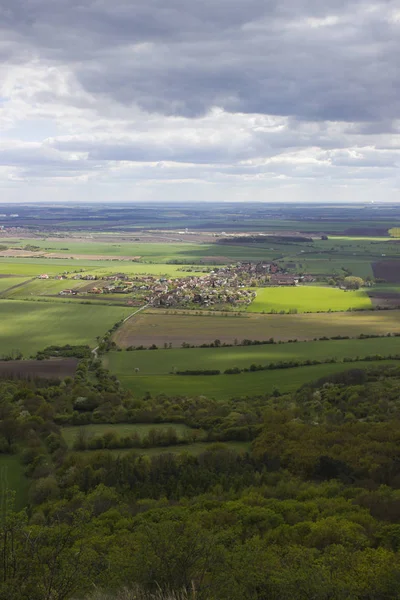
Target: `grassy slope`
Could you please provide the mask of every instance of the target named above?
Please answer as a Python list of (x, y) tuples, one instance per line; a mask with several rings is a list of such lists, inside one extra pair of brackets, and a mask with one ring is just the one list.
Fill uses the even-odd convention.
[(45, 302), (30, 302), (7, 300), (0, 300), (1, 323), (0, 334), (0, 354), (9, 352), (13, 349), (19, 349), (26, 357), (50, 344), (88, 344), (94, 346), (98, 335), (102, 335), (116, 322), (133, 311), (128, 308), (91, 305)]
[(131, 390), (138, 397), (142, 397), (147, 391), (153, 395), (164, 394), (171, 396), (177, 395), (192, 396), (203, 395), (221, 400), (233, 397), (270, 394), (276, 386), (282, 393), (296, 390), (303, 384), (327, 375), (347, 370), (351, 368), (368, 368), (385, 364), (400, 364), (394, 361), (380, 361), (376, 362), (357, 363), (346, 367), (343, 363), (322, 365), (271, 371), (265, 371), (235, 375), (203, 376), (192, 376), (160, 375), (160, 376), (128, 374), (124, 371), (112, 370), (117, 376), (123, 385)]
[(371, 308), (372, 305), (367, 293), (361, 290), (357, 291), (344, 291), (336, 288), (313, 286), (305, 287), (277, 287), (257, 289), (257, 297), (247, 309), (248, 312), (258, 312), (276, 310), (276, 311), (285, 310), (296, 309), (300, 312), (337, 311), (345, 311), (351, 308)]
[(107, 354), (104, 360), (105, 365), (115, 372), (134, 375), (134, 368), (140, 368), (140, 375), (168, 375), (174, 368), (179, 370), (202, 369), (218, 369), (222, 371), (230, 367), (237, 366), (241, 368), (248, 367), (253, 363), (260, 364), (266, 364), (279, 361), (335, 358), (340, 360), (346, 357), (363, 356), (370, 354), (379, 354), (384, 355), (400, 353), (400, 338), (379, 338), (363, 340), (340, 340), (280, 344), (242, 347), (177, 349), (152, 351), (114, 352)]
[(166, 342), (178, 346), (185, 341), (194, 344), (209, 343), (218, 337), (222, 342), (233, 343), (236, 337), (240, 342), (243, 338), (251, 339), (266, 340), (272, 337), (276, 340), (285, 340), (292, 339), (307, 340), (322, 336), (347, 335), (355, 337), (362, 333), (385, 334), (389, 332), (400, 332), (400, 311), (374, 311), (345, 313), (278, 315), (244, 314), (238, 317), (234, 316), (173, 314), (160, 311), (159, 313), (142, 313), (127, 322), (114, 336), (115, 341), (122, 347), (141, 344), (148, 345), (155, 344), (161, 346)]

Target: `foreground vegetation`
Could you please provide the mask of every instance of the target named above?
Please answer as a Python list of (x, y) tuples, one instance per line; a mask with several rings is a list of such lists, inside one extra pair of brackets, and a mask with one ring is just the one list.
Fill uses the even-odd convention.
[[(360, 600), (397, 599), (400, 579), (398, 528), (399, 476), (400, 369), (386, 366), (364, 370), (355, 369), (309, 384), (290, 394), (275, 394), (217, 403), (203, 398), (179, 399), (157, 398), (135, 399), (101, 368), (82, 362), (75, 378), (61, 383), (2, 381), (0, 433), (2, 461), (20, 461), (30, 484), (25, 500), (29, 510), (18, 513), (12, 508), (11, 481), (3, 489), (0, 536), (3, 559), (0, 563), (0, 597), (12, 600), (104, 600), (117, 599), (170, 600), (315, 599)], [(142, 423), (150, 418), (203, 431), (213, 443), (196, 456), (187, 453), (143, 455), (139, 449), (131, 452), (70, 452), (59, 425), (67, 420), (113, 421)], [(221, 442), (246, 438), (253, 443), (248, 454), (232, 451)]]

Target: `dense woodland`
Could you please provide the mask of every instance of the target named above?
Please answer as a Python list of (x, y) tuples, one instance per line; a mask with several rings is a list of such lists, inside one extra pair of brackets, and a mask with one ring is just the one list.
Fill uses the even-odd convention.
[[(75, 378), (58, 381), (1, 380), (0, 385), (0, 452), (4, 455), (18, 454), (30, 483), (26, 509), (17, 512), (13, 493), (2, 487), (0, 546), (0, 600), (78, 600), (98, 598), (117, 598), (123, 588), (134, 590), (128, 598), (141, 598), (161, 590), (187, 591), (187, 597), (202, 600), (279, 600), (286, 599), (373, 600), (400, 598), (400, 368), (384, 367), (368, 371), (354, 369), (308, 385), (292, 394), (234, 399), (222, 403), (205, 398), (134, 397), (100, 366), (82, 359)], [(188, 425), (190, 433), (182, 441), (182, 453), (146, 456), (140, 452), (145, 441), (106, 433), (91, 440), (80, 434), (70, 451), (61, 433), (62, 426), (95, 423), (163, 423)], [(153, 436), (151, 444), (167, 446), (178, 443), (171, 424), (168, 435)], [(226, 447), (224, 441), (251, 441), (251, 452), (240, 454)], [(198, 456), (185, 451), (185, 443), (206, 440), (210, 445)]]

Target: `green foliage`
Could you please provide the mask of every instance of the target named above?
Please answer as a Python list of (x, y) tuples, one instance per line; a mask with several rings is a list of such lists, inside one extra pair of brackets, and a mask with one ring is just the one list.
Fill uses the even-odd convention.
[(35, 357), (37, 359), (47, 359), (53, 357), (75, 357), (81, 359), (90, 358), (91, 354), (90, 346), (86, 345), (75, 346), (67, 345), (62, 346), (52, 345), (54, 346), (49, 346), (38, 352)]
[[(30, 481), (27, 511), (14, 513), (10, 494), (3, 495), (0, 518), (0, 597), (9, 600), (133, 600), (234, 600), (295, 599), (338, 600), (397, 599), (400, 582), (400, 368), (383, 366), (366, 370), (355, 369), (309, 384), (289, 395), (274, 394), (220, 402), (202, 397), (151, 397), (141, 400), (122, 390), (116, 380), (100, 367), (82, 360), (75, 379), (62, 382), (0, 381), (0, 425), (5, 457), (18, 458), (10, 452), (18, 452)], [(109, 448), (119, 447), (135, 434), (134, 422), (147, 422), (147, 443), (157, 447), (166, 432), (176, 441), (175, 427), (186, 424), (180, 435), (185, 438), (199, 433), (203, 440), (253, 439), (251, 452), (240, 454), (217, 442), (195, 456), (186, 452), (145, 456), (137, 449), (129, 453), (69, 451), (57, 423), (66, 420), (118, 419), (118, 414), (125, 423), (110, 428), (105, 422), (95, 435)], [(76, 426), (68, 437), (82, 448), (91, 444), (85, 428)]]

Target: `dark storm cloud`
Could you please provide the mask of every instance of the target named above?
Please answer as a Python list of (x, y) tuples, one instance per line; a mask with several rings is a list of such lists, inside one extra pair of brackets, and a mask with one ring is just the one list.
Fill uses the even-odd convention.
[(393, 2), (364, 3), (360, 1), (314, 0), (306, 2), (295, 0), (266, 2), (262, 0), (205, 0), (201, 2), (182, 0), (96, 0), (1, 0), (0, 21), (6, 43), (0, 52), (16, 58), (29, 47), (34, 55), (69, 66), (84, 89), (99, 98), (127, 106), (136, 105), (149, 112), (192, 117), (206, 113), (215, 105), (231, 112), (270, 114), (288, 116), (300, 120), (324, 120), (388, 124), (400, 116), (400, 90), (398, 60), (400, 53), (399, 22), (388, 17), (397, 4)]

